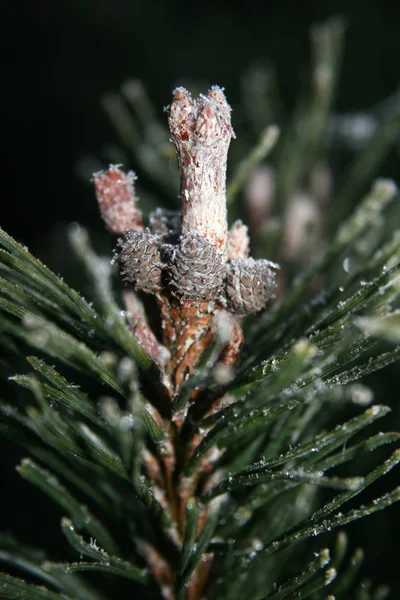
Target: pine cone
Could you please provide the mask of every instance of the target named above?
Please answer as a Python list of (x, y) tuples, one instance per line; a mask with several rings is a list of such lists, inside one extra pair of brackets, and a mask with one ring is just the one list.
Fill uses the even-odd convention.
[(205, 238), (195, 234), (185, 234), (180, 237), (178, 246), (165, 246), (166, 249), (169, 254), (170, 272), (170, 284), (174, 288), (173, 293), (183, 298), (198, 301), (210, 300), (216, 295), (222, 285), (223, 273), (221, 256), (216, 250), (212, 243)]
[(150, 213), (149, 218), (150, 228), (152, 233), (162, 235), (165, 240), (172, 237), (177, 236), (180, 228), (180, 212), (175, 210), (170, 210), (162, 208), (157, 208), (156, 210)]
[(161, 265), (160, 248), (162, 244), (162, 237), (146, 231), (141, 232), (130, 230), (123, 237), (118, 240), (118, 248), (117, 252), (121, 270), (121, 274), (124, 280), (134, 284), (136, 289), (149, 293), (154, 293), (160, 290), (161, 284)]
[(276, 285), (275, 280), (275, 270), (280, 267), (274, 263), (263, 259), (259, 260), (255, 260), (251, 258), (233, 260), (228, 263), (225, 281), (226, 306), (227, 310), (236, 314), (248, 314), (257, 312), (265, 308), (268, 301), (274, 298), (273, 290)]

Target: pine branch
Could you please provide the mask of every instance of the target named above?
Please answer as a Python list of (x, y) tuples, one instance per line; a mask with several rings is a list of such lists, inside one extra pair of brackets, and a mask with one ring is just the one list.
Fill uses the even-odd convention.
[[(33, 600), (103, 600), (120, 596), (118, 579), (124, 580), (129, 595), (138, 588), (165, 600), (314, 598), (373, 600), (384, 598), (387, 590), (356, 583), (364, 552), (359, 549), (347, 559), (345, 534), (339, 533), (332, 554), (315, 546), (316, 537), (380, 511), (400, 500), (399, 487), (374, 499), (374, 485), (400, 463), (400, 451), (385, 452), (400, 439), (399, 432), (377, 429), (377, 420), (389, 413), (390, 407), (373, 403), (373, 391), (357, 381), (399, 360), (400, 255), (398, 193), (392, 180), (374, 179), (377, 167), (398, 133), (398, 109), (392, 110), (368, 146), (349, 168), (349, 180), (332, 196), (329, 137), (344, 26), (334, 19), (312, 31), (312, 83), (299, 99), (292, 121), (279, 127), (263, 120), (266, 114), (283, 114), (271, 104), (263, 104), (266, 91), (248, 76), (252, 111), (246, 118), (263, 133), (254, 149), (245, 133), (232, 181), (226, 181), (228, 148), (233, 134), (230, 108), (222, 90), (216, 86), (197, 98), (177, 87), (167, 116), (180, 174), (181, 211), (139, 209), (135, 176), (114, 165), (94, 175), (94, 185), (101, 215), (112, 237), (119, 236), (113, 260), (96, 255), (87, 232), (77, 225), (69, 229), (70, 242), (88, 281), (92, 305), (39, 261), (24, 247), (0, 229), (0, 345), (4, 353), (0, 368), (9, 382), (10, 400), (0, 402), (0, 433), (21, 446), (28, 455), (16, 469), (65, 512), (60, 528), (79, 560), (47, 556), (7, 537), (0, 538), (0, 561), (32, 577), (32, 582), (7, 574), (0, 575), (0, 597)], [(168, 130), (160, 122), (140, 82), (129, 82), (120, 93), (104, 99), (105, 108), (134, 159), (167, 193), (177, 194), (177, 169), (172, 169)], [(251, 229), (238, 220), (228, 228), (227, 204), (238, 214), (244, 204)], [(250, 232), (256, 250), (273, 249), (271, 256), (250, 257)], [(126, 288), (113, 284), (117, 266)], [(328, 203), (333, 208), (329, 224), (326, 216)], [(356, 204), (368, 183), (370, 191)], [(371, 488), (367, 503), (361, 495)]]

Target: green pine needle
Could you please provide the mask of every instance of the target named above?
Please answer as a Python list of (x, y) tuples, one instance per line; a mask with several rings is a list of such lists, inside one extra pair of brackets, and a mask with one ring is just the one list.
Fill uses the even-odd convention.
[[(0, 228), (0, 369), (8, 398), (0, 401), (0, 433), (24, 449), (27, 455), (16, 469), (64, 511), (61, 530), (76, 556), (55, 557), (27, 547), (10, 536), (0, 536), (0, 562), (33, 581), (0, 573), (0, 597), (10, 600), (103, 600), (120, 597), (118, 577), (134, 597), (136, 589), (169, 600), (212, 598), (216, 600), (275, 600), (287, 598), (383, 600), (388, 589), (358, 582), (364, 553), (361, 548), (347, 555), (347, 535), (340, 530), (332, 551), (318, 549), (315, 538), (387, 508), (400, 500), (400, 488), (376, 493), (376, 484), (400, 463), (400, 450), (387, 451), (400, 441), (400, 433), (377, 426), (390, 410), (383, 386), (374, 402), (374, 391), (358, 381), (400, 360), (400, 249), (398, 191), (392, 179), (376, 179), (378, 168), (400, 134), (399, 106), (391, 104), (373, 136), (343, 174), (343, 186), (327, 184), (335, 170), (330, 165), (330, 131), (336, 126), (332, 114), (341, 61), (344, 24), (335, 18), (311, 31), (312, 81), (298, 99), (293, 116), (286, 124), (272, 72), (249, 73), (245, 80), (247, 112), (237, 120), (257, 134), (258, 144), (253, 146), (249, 132), (238, 135), (237, 158), (226, 190), (233, 217), (248, 214), (255, 251), (281, 265), (276, 302), (261, 313), (237, 320), (244, 328), (244, 345), (236, 363), (224, 357), (234, 329), (222, 320), (215, 325), (215, 336), (199, 358), (194, 337), (184, 350), (197, 356), (177, 387), (165, 363), (170, 360), (157, 311), (172, 311), (158, 295), (153, 306), (144, 292), (138, 315), (129, 313), (127, 297), (115, 287), (113, 261), (94, 252), (88, 232), (77, 224), (69, 228), (69, 239), (80, 269), (87, 279), (90, 303)], [(129, 155), (174, 202), (179, 187), (168, 135), (140, 82), (130, 81), (119, 94), (106, 97), (103, 103)], [(248, 184), (257, 173), (269, 180), (268, 216), (258, 224)], [(297, 202), (313, 217), (298, 231), (302, 216), (290, 216)], [(143, 207), (146, 217), (154, 201)], [(170, 275), (161, 263), (163, 279)]]

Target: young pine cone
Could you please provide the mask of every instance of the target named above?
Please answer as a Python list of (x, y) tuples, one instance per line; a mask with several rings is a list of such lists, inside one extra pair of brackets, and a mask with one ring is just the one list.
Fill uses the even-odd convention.
[(161, 261), (160, 250), (162, 243), (162, 237), (146, 231), (145, 232), (129, 230), (123, 237), (118, 240), (118, 258), (123, 279), (133, 284), (137, 290), (153, 294), (159, 290), (161, 286), (161, 272), (162, 266)]
[(165, 241), (169, 241), (171, 238), (175, 238), (178, 236), (180, 228), (180, 215), (179, 211), (163, 209), (164, 208), (158, 208), (149, 215), (149, 223), (152, 233), (161, 235)]
[(226, 307), (230, 312), (243, 315), (257, 312), (265, 308), (268, 301), (274, 298), (273, 290), (275, 286), (275, 271), (279, 266), (267, 260), (255, 260), (251, 258), (233, 260), (228, 263), (225, 279), (225, 285)]
[(178, 246), (167, 246), (170, 257), (168, 261), (171, 265), (169, 274), (170, 284), (173, 288), (173, 294), (181, 297), (186, 300), (201, 301), (210, 300), (219, 292), (223, 278), (223, 270), (221, 256), (216, 250), (213, 244), (204, 237), (194, 234), (185, 234), (180, 237)]

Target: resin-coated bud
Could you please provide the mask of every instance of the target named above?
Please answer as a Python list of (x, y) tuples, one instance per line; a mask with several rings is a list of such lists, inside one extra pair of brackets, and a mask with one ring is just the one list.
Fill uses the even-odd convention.
[(248, 227), (243, 224), (241, 220), (236, 220), (228, 232), (228, 256), (229, 260), (247, 258), (249, 254), (250, 238), (249, 240)]
[(176, 147), (181, 179), (181, 234), (195, 233), (206, 238), (226, 257), (227, 247), (226, 175), (226, 166), (228, 149), (233, 132), (231, 125), (230, 108), (220, 87), (213, 86), (207, 96), (202, 95), (197, 99), (193, 99), (187, 90), (181, 87), (176, 89), (169, 113), (169, 125), (173, 141)]
[(275, 280), (275, 271), (279, 268), (276, 264), (264, 259), (256, 260), (250, 258), (245, 259), (232, 260), (227, 266), (225, 282), (226, 308), (231, 312), (237, 314), (248, 314), (257, 312), (265, 308), (268, 302), (275, 297), (273, 291), (276, 285)]
[(147, 231), (143, 232), (129, 231), (124, 236), (118, 240), (118, 256), (121, 274), (124, 280), (133, 284), (136, 289), (148, 293), (157, 293), (161, 288), (161, 271), (162, 267), (160, 253), (160, 248), (162, 244), (162, 238)]
[(95, 173), (93, 177), (96, 195), (101, 215), (109, 231), (116, 235), (122, 235), (129, 230), (142, 231), (143, 227), (141, 212), (137, 207), (137, 201), (135, 195), (133, 181), (134, 183), (135, 177), (132, 171), (125, 173), (116, 165), (111, 165), (108, 170)]
[(166, 253), (170, 255), (168, 262), (171, 266), (169, 273), (173, 294), (186, 300), (199, 301), (211, 300), (220, 290), (223, 278), (223, 270), (221, 257), (213, 245), (204, 237), (194, 234), (181, 235), (178, 246), (166, 246)]

